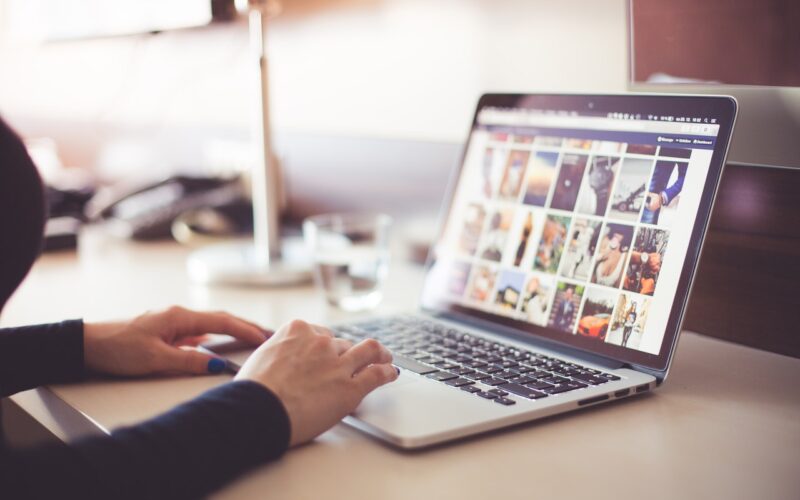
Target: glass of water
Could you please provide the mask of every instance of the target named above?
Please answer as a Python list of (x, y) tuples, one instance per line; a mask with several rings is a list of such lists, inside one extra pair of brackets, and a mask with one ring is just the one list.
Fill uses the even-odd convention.
[(378, 305), (382, 299), (382, 285), (388, 272), (389, 260), (389, 238), (392, 221), (389, 216), (381, 214), (325, 214), (307, 218), (303, 225), (304, 236), (311, 252), (316, 282), (323, 290), (329, 303), (347, 311), (359, 311), (369, 309)]

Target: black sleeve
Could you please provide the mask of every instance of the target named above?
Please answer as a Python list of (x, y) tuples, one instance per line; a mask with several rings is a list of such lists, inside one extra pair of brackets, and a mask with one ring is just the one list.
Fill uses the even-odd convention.
[(70, 320), (59, 323), (0, 329), (0, 397), (46, 384), (73, 382), (81, 379), (84, 375), (83, 324), (82, 320)]
[(290, 434), (289, 419), (281, 402), (273, 393), (255, 382), (239, 381), (221, 386), (156, 418), (139, 425), (115, 431), (110, 436), (94, 437), (67, 446), (59, 445), (18, 452), (8, 452), (0, 458), (0, 491), (8, 498), (69, 498), (178, 499), (203, 497), (252, 466), (280, 457), (288, 447)]

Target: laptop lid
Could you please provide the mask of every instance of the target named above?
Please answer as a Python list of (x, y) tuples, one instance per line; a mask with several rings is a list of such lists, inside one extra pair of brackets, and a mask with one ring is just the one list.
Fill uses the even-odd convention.
[(426, 311), (464, 315), (508, 328), (499, 329), (552, 342), (665, 375), (675, 346), (728, 147), (736, 112), (736, 101), (729, 97), (632, 94), (622, 95), (549, 95), (487, 94), (480, 98), (461, 164), (451, 183), (438, 239), (430, 255), (421, 303)]

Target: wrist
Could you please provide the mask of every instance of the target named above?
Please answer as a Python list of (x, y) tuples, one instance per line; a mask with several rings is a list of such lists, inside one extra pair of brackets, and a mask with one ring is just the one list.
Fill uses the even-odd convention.
[(88, 371), (101, 372), (103, 369), (101, 361), (110, 353), (105, 352), (104, 344), (104, 340), (112, 335), (115, 330), (115, 324), (111, 323), (87, 323), (83, 322), (83, 338), (84, 368)]

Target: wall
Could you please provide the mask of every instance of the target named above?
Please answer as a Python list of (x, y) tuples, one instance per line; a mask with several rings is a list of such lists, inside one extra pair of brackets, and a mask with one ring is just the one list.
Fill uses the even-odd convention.
[[(627, 71), (626, 13), (624, 0), (572, 0), (557, 2), (534, 0), (286, 0), (284, 12), (274, 20), (269, 37), (274, 127), (281, 132), (454, 142), (463, 140), (476, 98), (484, 91), (576, 91), (613, 92), (625, 90)], [(156, 133), (169, 129), (203, 126), (246, 131), (249, 121), (250, 62), (245, 22), (191, 30), (102, 40), (53, 43), (38, 46), (5, 40), (0, 51), (0, 111), (31, 134), (53, 130), (41, 124), (58, 123), (60, 132), (69, 137), (68, 124), (83, 124), (85, 133), (105, 139), (109, 129), (118, 128)], [(96, 163), (97, 152), (73, 138), (61, 147), (69, 163)]]

